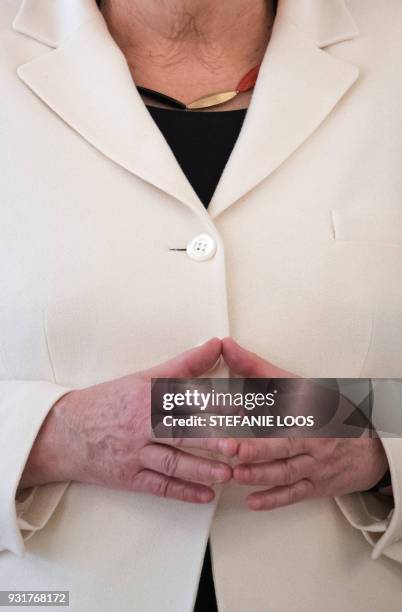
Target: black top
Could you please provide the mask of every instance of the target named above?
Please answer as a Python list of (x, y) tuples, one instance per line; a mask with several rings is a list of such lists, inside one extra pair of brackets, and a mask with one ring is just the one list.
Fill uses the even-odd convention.
[[(203, 204), (207, 208), (238, 137), (246, 114), (246, 109), (220, 112), (212, 112), (206, 111), (200, 112), (175, 110), (152, 107), (148, 107), (149, 111), (171, 148), (178, 162)], [(212, 572), (209, 544), (205, 556), (195, 605), (194, 612), (218, 612), (217, 607)]]
[(246, 109), (218, 112), (204, 111), (200, 112), (176, 110), (154, 107), (148, 107), (149, 112), (160, 129), (171, 148), (178, 162), (203, 204), (207, 208), (240, 132), (246, 113)]

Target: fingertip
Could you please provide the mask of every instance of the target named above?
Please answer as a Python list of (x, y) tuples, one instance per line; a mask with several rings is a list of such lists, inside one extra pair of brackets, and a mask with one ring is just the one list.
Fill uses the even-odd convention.
[(226, 345), (228, 344), (232, 344), (238, 346), (240, 346), (239, 345), (232, 336), (227, 336), (222, 339), (222, 343)]
[(209, 340), (206, 344), (206, 348), (210, 353), (214, 363), (213, 364), (211, 369), (214, 369), (220, 361), (222, 354), (222, 342), (220, 338), (214, 337)]
[(263, 503), (261, 499), (260, 498), (253, 495), (251, 495), (246, 499), (246, 503), (249, 509), (253, 511), (258, 511), (263, 509)]
[(223, 357), (233, 374), (245, 378), (250, 377), (249, 375), (253, 370), (253, 362), (250, 363), (249, 352), (243, 348), (232, 338), (225, 338), (222, 342), (222, 353)]
[(225, 438), (225, 439), (218, 440), (218, 444), (217, 442), (219, 452), (224, 455), (228, 457), (232, 457), (236, 455), (238, 451), (238, 442), (234, 439), (229, 438)]
[(233, 472), (232, 468), (228, 465), (224, 463), (220, 463), (214, 470), (214, 474), (216, 481), (217, 484), (219, 484), (227, 482), (232, 479), (233, 473)]
[(214, 500), (215, 494), (213, 490), (209, 488), (205, 488), (198, 490), (195, 497), (196, 497), (196, 502), (203, 504), (207, 504), (212, 502)]
[(217, 348), (221, 348), (222, 342), (222, 340), (218, 337), (213, 337), (210, 339), (205, 343), (203, 343), (207, 345), (209, 344)]
[(217, 350), (221, 351), (222, 340), (218, 337), (213, 337), (209, 339), (198, 343), (189, 349), (190, 350), (197, 350), (209, 348), (214, 348)]
[(222, 351), (223, 355), (226, 351), (226, 353), (230, 352), (233, 348), (238, 346), (236, 342), (229, 336), (222, 339)]

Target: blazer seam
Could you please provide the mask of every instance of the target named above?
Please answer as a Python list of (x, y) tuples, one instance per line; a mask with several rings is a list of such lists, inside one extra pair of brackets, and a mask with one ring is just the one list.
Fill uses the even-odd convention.
[(365, 355), (362, 361), (362, 365), (360, 370), (359, 377), (361, 378), (367, 363), (369, 355), (370, 354), (373, 342), (375, 326), (375, 317), (372, 311), (370, 315), (371, 319), (371, 323), (369, 339)]
[(51, 353), (48, 333), (47, 324), (47, 313), (46, 308), (43, 308), (42, 317), (42, 326), (44, 335), (47, 354), (52, 373), (53, 382), (57, 385), (57, 379), (53, 359)]

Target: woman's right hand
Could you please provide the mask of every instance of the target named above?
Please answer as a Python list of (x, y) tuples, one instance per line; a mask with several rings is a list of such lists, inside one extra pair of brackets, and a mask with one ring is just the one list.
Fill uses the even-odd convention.
[(163, 364), (119, 379), (67, 393), (53, 406), (38, 435), (27, 462), (19, 487), (24, 488), (52, 482), (73, 480), (118, 489), (143, 492), (193, 503), (209, 503), (215, 496), (211, 485), (228, 481), (232, 476), (232, 470), (225, 462), (188, 453), (184, 448), (196, 448), (232, 456), (237, 452), (237, 443), (233, 440), (219, 440), (215, 438), (155, 440), (151, 432), (151, 378), (196, 378), (207, 372), (214, 366), (221, 354), (221, 343), (219, 339), (214, 339), (201, 346), (190, 350)]

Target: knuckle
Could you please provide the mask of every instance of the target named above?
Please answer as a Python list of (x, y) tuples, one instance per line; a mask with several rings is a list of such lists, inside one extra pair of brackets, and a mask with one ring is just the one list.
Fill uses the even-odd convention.
[(248, 483), (252, 481), (252, 478), (253, 474), (251, 468), (248, 466), (241, 466), (243, 467), (237, 469), (235, 473), (239, 481), (244, 483)]
[(168, 496), (169, 484), (169, 480), (166, 478), (160, 478), (155, 481), (152, 486), (152, 490), (151, 492), (155, 495), (161, 497), (166, 497)]
[(213, 469), (211, 464), (202, 462), (200, 461), (197, 465), (195, 469), (195, 478), (200, 481), (211, 482), (213, 481)]
[(118, 466), (115, 473), (117, 482), (121, 485), (124, 486), (128, 484), (130, 479), (131, 473), (129, 473), (129, 471), (126, 466)]
[(168, 483), (168, 479), (161, 475), (157, 476), (153, 475), (146, 470), (137, 473), (133, 480), (133, 490), (148, 493), (148, 494), (160, 497), (165, 497)]
[(174, 481), (166, 480), (166, 488), (164, 497), (167, 497), (179, 500), (180, 501), (192, 501), (193, 497), (193, 492), (192, 488), (190, 484), (186, 482)]
[(288, 504), (291, 505), (296, 503), (299, 501), (298, 488), (294, 486), (292, 486), (288, 488)]
[(335, 447), (332, 440), (322, 439), (318, 439), (315, 444), (313, 452), (315, 456), (320, 461), (327, 461), (331, 459), (334, 455)]
[(285, 486), (286, 485), (290, 485), (293, 483), (294, 479), (294, 472), (291, 461), (287, 459), (286, 459), (281, 463), (282, 471), (282, 480)]
[(170, 442), (176, 447), (180, 448), (184, 446), (184, 441), (186, 440), (182, 437), (176, 437)]
[(193, 489), (190, 484), (184, 483), (180, 485), (179, 495), (178, 496), (180, 500), (185, 501), (192, 501), (194, 498), (194, 494)]
[(172, 448), (167, 450), (163, 457), (161, 461), (161, 467), (163, 473), (169, 476), (174, 476), (177, 472), (179, 460), (179, 452)]
[(238, 453), (241, 461), (250, 462), (252, 462), (256, 460), (257, 456), (257, 450), (256, 445), (249, 442), (242, 442), (240, 445)]
[(272, 510), (280, 506), (281, 504), (280, 496), (277, 494), (273, 494), (267, 498), (264, 502), (264, 508), (268, 510)]
[(309, 484), (307, 480), (303, 480), (290, 487), (289, 488), (289, 504), (295, 504), (303, 500), (306, 496), (309, 489)]
[(289, 458), (296, 454), (296, 448), (297, 440), (296, 440), (292, 438), (287, 438), (286, 441), (286, 450), (287, 458)]

